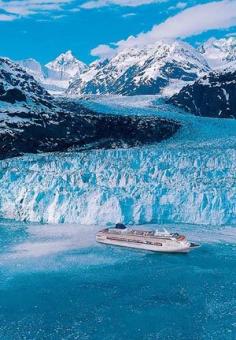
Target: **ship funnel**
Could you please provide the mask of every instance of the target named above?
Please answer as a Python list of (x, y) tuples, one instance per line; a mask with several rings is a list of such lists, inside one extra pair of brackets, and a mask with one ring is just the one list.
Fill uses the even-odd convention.
[(117, 223), (115, 226), (115, 228), (120, 229), (126, 229), (126, 226), (125, 225), (121, 223)]

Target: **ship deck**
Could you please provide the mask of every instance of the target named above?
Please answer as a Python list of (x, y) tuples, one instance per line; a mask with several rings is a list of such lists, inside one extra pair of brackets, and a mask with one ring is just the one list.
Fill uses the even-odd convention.
[(131, 236), (132, 240), (134, 238), (138, 240), (143, 239), (144, 243), (147, 240), (169, 240), (178, 239), (180, 235), (176, 234), (162, 233), (157, 233), (153, 230), (149, 231), (144, 230), (128, 229), (118, 229), (112, 228), (110, 229), (108, 228), (103, 230), (100, 232), (110, 238), (113, 237), (117, 237), (117, 239), (119, 239), (128, 240)]

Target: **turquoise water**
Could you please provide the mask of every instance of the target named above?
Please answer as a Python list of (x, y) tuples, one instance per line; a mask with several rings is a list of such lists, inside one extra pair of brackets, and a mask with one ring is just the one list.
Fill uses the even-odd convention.
[[(144, 339), (235, 339), (235, 310), (236, 306), (235, 295), (236, 282), (235, 265), (235, 230), (233, 226), (217, 228), (191, 225), (179, 226), (178, 230), (186, 233), (192, 240), (202, 242), (202, 247), (186, 255), (155, 254), (135, 251), (96, 244), (93, 238), (98, 227), (73, 225), (47, 225), (27, 224), (10, 221), (0, 221), (0, 339)], [(169, 230), (176, 230), (177, 226), (171, 226)]]

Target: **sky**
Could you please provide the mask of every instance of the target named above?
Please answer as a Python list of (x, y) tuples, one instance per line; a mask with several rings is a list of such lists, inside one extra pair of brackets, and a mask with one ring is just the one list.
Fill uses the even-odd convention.
[(76, 57), (88, 64), (98, 58), (110, 57), (125, 48), (136, 47), (141, 47), (163, 38), (181, 38), (194, 45), (200, 44), (211, 37), (221, 38), (227, 36), (236, 35), (236, 0), (222, 0), (218, 1), (200, 0), (90, 0), (0, 0), (0, 32), (1, 40), (0, 55), (16, 60), (28, 58), (34, 58), (44, 64), (54, 59), (61, 53), (71, 49)]

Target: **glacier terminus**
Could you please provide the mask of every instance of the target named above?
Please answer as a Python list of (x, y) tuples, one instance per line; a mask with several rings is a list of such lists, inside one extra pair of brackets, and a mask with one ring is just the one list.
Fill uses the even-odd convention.
[(20, 157), (1, 161), (0, 174), (0, 216), (25, 221), (52, 223), (107, 224), (119, 221), (131, 224), (170, 222), (177, 222), (220, 225), (220, 224), (235, 223), (236, 195), (235, 175), (236, 157), (236, 121), (232, 119), (214, 119), (195, 116), (181, 112), (151, 96), (125, 97), (107, 96), (83, 101), (85, 107), (107, 114), (111, 112), (118, 115), (140, 115), (160, 117), (177, 121), (181, 124), (180, 129), (170, 138), (159, 143), (129, 148), (100, 149), (42, 154), (36, 155), (30, 154)]

